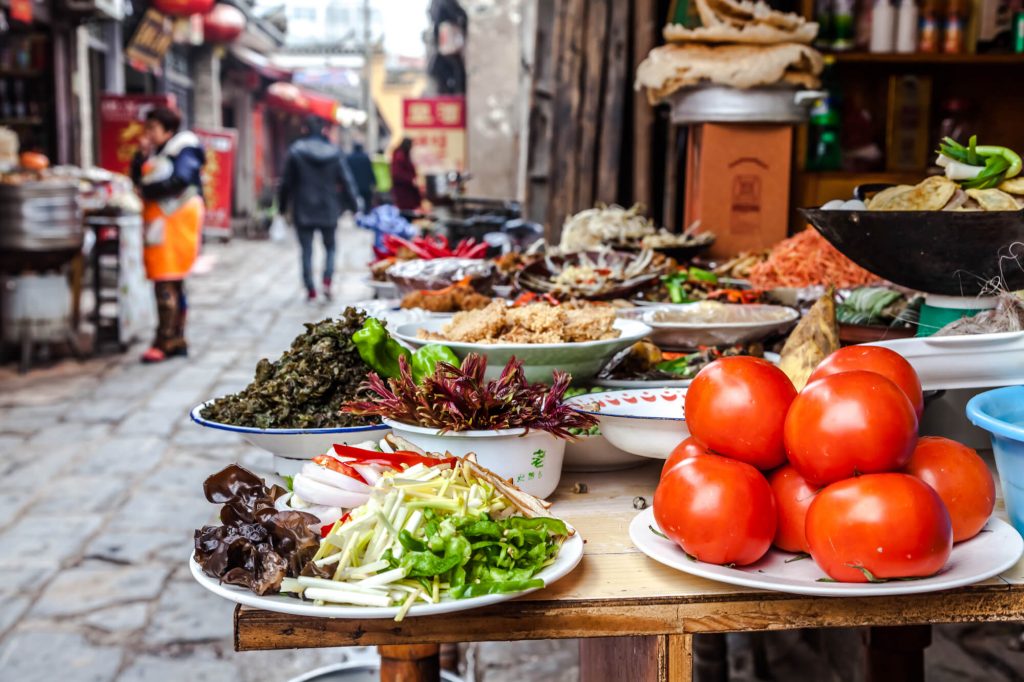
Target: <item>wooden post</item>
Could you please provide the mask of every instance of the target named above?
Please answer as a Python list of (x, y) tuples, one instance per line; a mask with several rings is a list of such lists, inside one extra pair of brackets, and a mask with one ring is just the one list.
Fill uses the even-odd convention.
[(665, 682), (668, 676), (667, 636), (637, 636), (581, 639), (579, 644), (580, 652), (580, 682), (619, 682), (627, 680), (631, 682)]
[(901, 682), (924, 682), (924, 649), (931, 644), (931, 632), (930, 625), (918, 625), (916, 626), (882, 627), (870, 627), (866, 635), (867, 651), (867, 665), (866, 678), (867, 682), (881, 682), (885, 680), (901, 680)]
[(381, 682), (438, 682), (440, 678), (439, 644), (425, 644), (423, 645), (383, 645), (378, 647), (381, 658), (380, 678)]

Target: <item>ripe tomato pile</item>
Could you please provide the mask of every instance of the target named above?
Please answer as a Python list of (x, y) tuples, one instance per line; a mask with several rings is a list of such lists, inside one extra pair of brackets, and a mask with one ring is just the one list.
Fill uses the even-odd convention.
[(920, 381), (910, 364), (900, 355), (883, 347), (855, 346), (836, 351), (818, 366), (799, 394), (783, 371), (763, 359), (733, 356), (715, 361), (697, 375), (686, 394), (685, 409), (691, 437), (679, 444), (666, 461), (654, 500), (654, 516), (663, 533), (694, 558), (708, 563), (743, 566), (758, 561), (773, 546), (787, 552), (806, 552), (831, 579), (847, 583), (930, 576), (944, 568), (954, 543), (971, 538), (981, 530), (994, 508), (995, 487), (987, 466), (974, 450), (946, 438), (918, 437), (918, 420), (924, 407)]

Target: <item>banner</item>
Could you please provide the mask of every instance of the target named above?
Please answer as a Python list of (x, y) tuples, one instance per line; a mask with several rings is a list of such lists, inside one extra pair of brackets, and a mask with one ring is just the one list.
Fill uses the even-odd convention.
[(125, 57), (132, 66), (138, 70), (160, 74), (165, 54), (171, 46), (173, 41), (173, 22), (169, 17), (152, 8), (148, 8), (142, 17), (125, 50)]
[(403, 100), (403, 120), (404, 134), (413, 140), (412, 156), (419, 174), (423, 175), (465, 170), (466, 164), (466, 117), (465, 98), (461, 96), (440, 96), (425, 98), (407, 99)]
[(203, 190), (206, 207), (205, 227), (217, 232), (226, 231), (230, 237), (234, 178), (235, 155), (237, 146), (237, 131), (233, 129), (205, 130), (200, 129), (193, 129), (205, 147), (206, 163), (203, 169)]
[(154, 95), (135, 95), (127, 96), (103, 94), (100, 101), (100, 143), (99, 166), (114, 172), (129, 175), (131, 161), (137, 151), (139, 139), (143, 131), (145, 116), (152, 109), (158, 106), (175, 106), (174, 96), (170, 94)]

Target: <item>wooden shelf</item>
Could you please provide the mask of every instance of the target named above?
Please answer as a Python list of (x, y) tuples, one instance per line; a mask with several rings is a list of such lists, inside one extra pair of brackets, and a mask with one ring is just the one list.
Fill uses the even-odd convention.
[(44, 72), (38, 69), (0, 68), (0, 77), (9, 77), (34, 78), (42, 76)]
[(1024, 66), (1024, 54), (953, 54), (931, 53), (881, 53), (859, 52), (837, 52), (828, 54), (835, 57), (837, 63), (898, 64), (927, 65), (964, 65), (971, 66), (1016, 65)]
[(29, 125), (41, 125), (44, 121), (42, 117), (34, 116), (32, 117), (4, 118), (0, 118), (0, 125), (20, 126)]

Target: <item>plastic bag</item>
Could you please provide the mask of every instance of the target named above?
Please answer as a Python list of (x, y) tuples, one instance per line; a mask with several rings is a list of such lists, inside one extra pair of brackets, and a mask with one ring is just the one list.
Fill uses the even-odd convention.
[(278, 242), (284, 241), (287, 237), (288, 227), (287, 222), (283, 215), (278, 214), (274, 216), (269, 229), (269, 238), (271, 241)]

